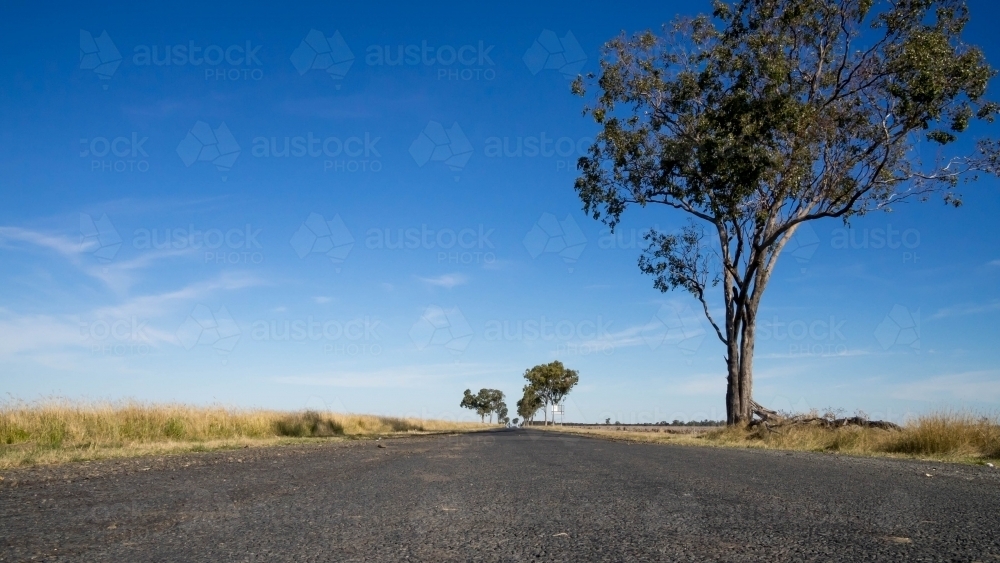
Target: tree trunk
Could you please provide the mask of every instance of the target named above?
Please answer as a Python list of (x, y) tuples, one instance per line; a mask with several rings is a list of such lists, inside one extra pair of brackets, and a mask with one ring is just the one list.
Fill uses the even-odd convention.
[[(727, 425), (735, 425), (741, 423), (740, 415), (743, 411), (741, 400), (742, 395), (740, 387), (740, 348), (738, 344), (738, 340), (741, 317), (741, 307), (736, 295), (736, 282), (729, 267), (725, 267), (723, 291), (726, 310), (725, 323), (725, 341), (727, 348), (726, 360), (727, 366), (727, 388), (726, 397)], [(725, 232), (720, 228), (720, 239), (723, 249), (728, 248), (728, 238)], [(728, 255), (726, 261), (728, 266)]]
[(739, 348), (736, 344), (736, 340), (731, 334), (728, 338), (729, 342), (727, 346), (727, 389), (726, 393), (727, 425), (740, 424), (739, 416), (742, 411), (740, 402), (742, 394), (740, 392), (740, 375)]
[(740, 425), (747, 424), (751, 421), (753, 414), (752, 404), (753, 400), (752, 386), (753, 363), (755, 340), (756, 316), (756, 305), (750, 304), (736, 314), (744, 320), (735, 323), (731, 330), (727, 330), (727, 387), (726, 400), (728, 425)]
[(547, 412), (548, 408), (547, 410), (548, 403), (547, 402), (543, 404), (543, 409), (544, 425), (546, 426), (548, 425)]
[(756, 317), (763, 286), (767, 280), (767, 273), (758, 276), (753, 287), (753, 292), (746, 296), (746, 289), (738, 300), (727, 287), (726, 298), (727, 314), (726, 331), (727, 349), (727, 393), (726, 397), (728, 425), (745, 425), (751, 422), (753, 415), (753, 364), (756, 330)]
[(740, 395), (740, 418), (742, 423), (749, 423), (753, 415), (752, 377), (755, 340), (756, 319), (757, 305), (751, 302), (745, 312), (745, 319), (741, 341), (740, 352), (739, 387)]

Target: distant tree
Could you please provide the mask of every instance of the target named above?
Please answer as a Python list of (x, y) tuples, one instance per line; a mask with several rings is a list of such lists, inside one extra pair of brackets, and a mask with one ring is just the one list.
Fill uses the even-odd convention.
[(544, 406), (544, 401), (535, 388), (529, 383), (524, 386), (523, 391), (523, 397), (516, 402), (517, 412), (525, 422), (532, 422), (537, 411)]
[(491, 424), (493, 413), (503, 413), (498, 415), (498, 420), (506, 416), (507, 410), (504, 400), (504, 394), (501, 390), (483, 388), (475, 395), (472, 394), (470, 389), (465, 390), (460, 407), (476, 411), (481, 418), (481, 422), (485, 422), (488, 415), (490, 419)]
[(478, 395), (473, 395), (470, 389), (466, 389), (464, 392), (463, 398), (460, 404), (460, 407), (474, 410), (481, 418), (481, 422), (485, 422), (485, 417), (488, 411), (484, 409), (485, 405), (483, 403), (482, 390)]
[[(493, 389), (495, 390), (489, 390), (489, 396), (491, 412), (497, 414), (497, 422), (500, 424), (505, 424), (507, 419), (508, 410), (504, 400), (504, 395), (501, 391)], [(490, 416), (490, 422), (492, 422), (492, 414)]]
[[(587, 212), (614, 228), (628, 206), (659, 206), (686, 215), (691, 223), (675, 235), (651, 229), (644, 238), (650, 243), (638, 264), (661, 292), (679, 288), (695, 296), (727, 353), (727, 424), (747, 423), (760, 408), (752, 398), (752, 375), (757, 313), (782, 249), (804, 223), (825, 218), (847, 219), (880, 210), (889, 211), (902, 200), (925, 200), (935, 193), (954, 206), (962, 203), (957, 187), (982, 172), (996, 175), (1000, 161), (997, 141), (983, 138), (947, 155), (947, 146), (968, 135), (973, 120), (993, 123), (999, 105), (984, 98), (993, 71), (980, 48), (963, 42), (962, 34), (970, 16), (965, 0), (715, 0), (713, 15), (678, 20), (660, 36), (648, 31), (611, 40), (603, 49), (599, 76), (579, 77), (572, 89), (581, 96), (594, 87), (599, 93), (585, 109), (601, 129), (587, 155), (579, 159), (580, 176), (574, 184)], [(707, 292), (721, 284), (722, 307), (714, 307)]]
[[(526, 371), (524, 377), (528, 383), (542, 399), (546, 407), (558, 404), (579, 381), (578, 371), (566, 368), (560, 361), (554, 361), (548, 364), (538, 365)], [(547, 407), (544, 414), (545, 422), (547, 426)]]
[(610, 423), (610, 418), (606, 418), (605, 423), (605, 425), (609, 425)]
[(517, 424), (518, 426), (519, 418), (516, 417), (511, 420), (511, 423), (516, 426)]

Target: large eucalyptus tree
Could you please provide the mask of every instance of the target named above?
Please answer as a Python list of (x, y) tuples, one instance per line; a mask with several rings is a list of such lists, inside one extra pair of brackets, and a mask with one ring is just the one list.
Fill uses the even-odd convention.
[[(970, 16), (963, 0), (745, 0), (715, 3), (713, 15), (678, 20), (659, 35), (648, 32), (613, 39), (603, 48), (600, 73), (576, 80), (574, 92), (589, 99), (584, 111), (602, 128), (587, 155), (580, 159), (576, 188), (587, 212), (614, 228), (627, 206), (659, 204), (687, 214), (691, 222), (676, 235), (650, 230), (645, 237), (649, 245), (639, 261), (640, 270), (654, 277), (654, 286), (661, 291), (680, 288), (696, 297), (727, 352), (727, 422), (732, 424), (749, 422), (757, 406), (752, 394), (755, 323), (761, 300), (783, 247), (802, 223), (823, 218), (851, 218), (910, 199), (925, 200), (935, 193), (954, 206), (962, 204), (956, 188), (979, 172), (997, 173), (997, 144), (989, 139), (954, 144), (969, 135), (973, 120), (992, 123), (999, 106), (983, 99), (993, 72), (979, 48), (963, 43), (962, 32)], [(924, 140), (936, 147), (934, 158), (923, 160), (915, 149)], [(708, 292), (721, 283), (722, 310), (713, 307)]]

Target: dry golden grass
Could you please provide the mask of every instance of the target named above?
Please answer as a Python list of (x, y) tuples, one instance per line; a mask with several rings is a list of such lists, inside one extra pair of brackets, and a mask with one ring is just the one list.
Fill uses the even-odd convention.
[(291, 413), (279, 411), (225, 408), (220, 406), (198, 407), (176, 404), (149, 404), (134, 402), (108, 403), (82, 403), (59, 400), (48, 400), (40, 403), (0, 402), (0, 468), (58, 462), (263, 445), (303, 441), (307, 439), (356, 438), (400, 434), (466, 431), (484, 429), (481, 424), (364, 415), (306, 412)]
[(697, 434), (679, 434), (623, 431), (552, 426), (547, 429), (638, 442), (665, 443), (788, 450), (834, 452), (852, 455), (928, 458), (945, 461), (980, 463), (1000, 459), (1000, 419), (964, 413), (938, 413), (920, 417), (904, 425), (901, 431), (882, 430), (872, 428), (846, 427), (830, 429), (819, 426), (799, 425), (774, 431), (729, 427), (710, 430)]

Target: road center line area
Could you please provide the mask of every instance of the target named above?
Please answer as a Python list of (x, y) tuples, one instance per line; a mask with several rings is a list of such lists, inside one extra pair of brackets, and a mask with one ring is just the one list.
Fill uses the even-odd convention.
[(264, 448), (70, 464), (7, 471), (0, 485), (0, 561), (162, 562), (167, 561), (878, 561), (1000, 561), (1000, 472), (988, 467), (773, 451), (630, 444), (536, 430), (519, 429), (456, 435)]

